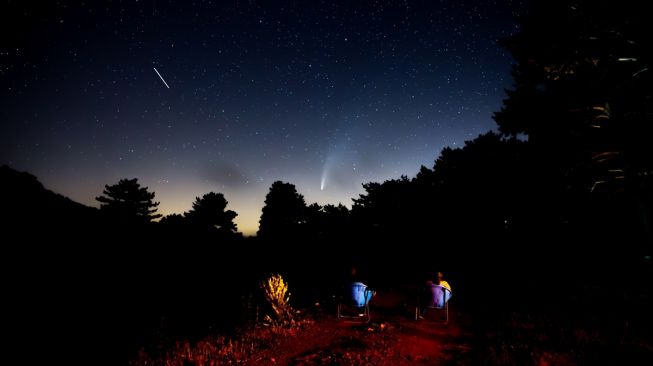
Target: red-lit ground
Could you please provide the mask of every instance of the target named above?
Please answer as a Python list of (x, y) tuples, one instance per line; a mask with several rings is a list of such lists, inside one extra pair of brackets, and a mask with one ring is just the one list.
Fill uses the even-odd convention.
[[(651, 364), (653, 357), (647, 330), (648, 319), (630, 312), (627, 318), (639, 319), (634, 323), (603, 311), (596, 314), (587, 305), (581, 314), (571, 310), (562, 312), (527, 309), (497, 312), (495, 307), (491, 311), (469, 312), (458, 306), (457, 301), (465, 300), (462, 296), (451, 298), (449, 324), (444, 324), (433, 314), (425, 320), (414, 321), (414, 311), (403, 290), (382, 289), (372, 301), (370, 323), (364, 323), (337, 319), (335, 304), (318, 304), (302, 310), (293, 326), (258, 326), (231, 340), (210, 337), (195, 344), (179, 345), (163, 358), (153, 359), (143, 353), (131, 365), (196, 365), (301, 366), (334, 365), (367, 366), (450, 365), (551, 365), (572, 366), (576, 365)], [(583, 316), (593, 319), (595, 314), (604, 322), (583, 322)]]
[(304, 330), (284, 339), (275, 347), (260, 353), (256, 358), (250, 360), (249, 365), (387, 365), (434, 365), (458, 363), (464, 364), (465, 354), (470, 348), (465, 342), (465, 337), (459, 326), (453, 321), (446, 325), (428, 321), (415, 322), (405, 315), (372, 313), (373, 319), (369, 324), (362, 324), (338, 320), (333, 317), (320, 319)]
[(360, 324), (353, 321), (339, 320), (326, 308), (313, 324), (296, 337), (287, 339), (274, 349), (270, 349), (257, 360), (253, 360), (252, 365), (375, 365), (384, 366), (417, 365), (466, 364), (467, 351), (471, 348), (467, 342), (469, 336), (463, 331), (465, 320), (452, 303), (449, 323), (445, 325), (437, 315), (428, 316), (425, 320), (415, 321), (413, 317), (414, 309), (405, 300), (401, 293), (389, 290), (378, 294), (372, 301), (371, 322)]

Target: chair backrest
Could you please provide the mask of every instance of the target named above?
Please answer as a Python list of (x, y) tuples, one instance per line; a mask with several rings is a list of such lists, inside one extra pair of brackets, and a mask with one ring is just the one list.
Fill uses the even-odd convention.
[(425, 301), (424, 306), (429, 307), (440, 309), (444, 308), (446, 303), (448, 302), (451, 297), (451, 291), (443, 286), (434, 284), (429, 284), (425, 290)]
[(350, 287), (350, 299), (353, 305), (361, 307), (366, 306), (370, 300), (372, 296), (372, 291), (368, 290), (366, 285), (360, 282), (353, 282)]

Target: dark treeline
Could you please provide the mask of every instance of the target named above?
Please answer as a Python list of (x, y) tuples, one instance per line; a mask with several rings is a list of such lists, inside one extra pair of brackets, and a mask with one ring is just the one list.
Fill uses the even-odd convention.
[(113, 185), (107, 185), (98, 199), (100, 209), (84, 206), (45, 189), (34, 176), (2, 166), (0, 170), (0, 199), (2, 203), (3, 297), (6, 301), (2, 315), (3, 330), (13, 339), (9, 347), (37, 362), (36, 358), (74, 363), (91, 363), (122, 364), (135, 355), (140, 346), (152, 351), (170, 346), (180, 339), (196, 339), (212, 332), (228, 332), (252, 318), (247, 305), (263, 273), (244, 258), (251, 257), (248, 241), (239, 234), (233, 221), (237, 213), (225, 208), (228, 203), (222, 194), (210, 192), (196, 199), (191, 210), (181, 215), (168, 216), (157, 222), (155, 194), (140, 186), (137, 179), (124, 179)]
[[(538, 2), (515, 35), (502, 41), (515, 58), (514, 83), (501, 110), (494, 115), (499, 131), (483, 134), (458, 149), (445, 148), (431, 167), (422, 167), (416, 176), (363, 184), (364, 191), (350, 206), (308, 204), (292, 183), (275, 181), (266, 197), (256, 238), (242, 238), (232, 220), (238, 214), (228, 209), (224, 195), (212, 192), (197, 198), (189, 212), (157, 218), (154, 194), (130, 178), (108, 186), (98, 198), (101, 209), (88, 208), (44, 189), (34, 176), (1, 167), (0, 194), (2, 205), (3, 279), (10, 304), (2, 315), (22, 345), (39, 344), (69, 328), (90, 353), (126, 351), (113, 357), (121, 360), (134, 353), (134, 345), (168, 345), (177, 337), (202, 336), (211, 329), (224, 331), (251, 319), (258, 300), (255, 296), (258, 281), (271, 272), (282, 273), (289, 281), (297, 305), (328, 300), (338, 284), (334, 281), (352, 264), (362, 267), (379, 290), (422, 278), (424, 272), (442, 270), (455, 288), (457, 306), (548, 306), (569, 299), (609, 292), (621, 310), (643, 309), (650, 304), (651, 254), (653, 243), (653, 145), (651, 37), (643, 5), (609, 1)], [(497, 281), (508, 288), (499, 299), (492, 295)], [(540, 289), (549, 284), (564, 284), (551, 293)]]

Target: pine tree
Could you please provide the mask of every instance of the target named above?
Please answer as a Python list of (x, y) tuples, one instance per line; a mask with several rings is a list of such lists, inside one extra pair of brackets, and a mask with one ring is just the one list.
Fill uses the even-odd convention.
[(238, 214), (231, 210), (225, 210), (228, 203), (223, 194), (219, 193), (209, 192), (201, 197), (197, 197), (190, 211), (184, 215), (189, 220), (191, 224), (200, 226), (212, 230), (216, 230), (223, 233), (236, 233), (236, 225), (233, 221)]
[(156, 213), (159, 202), (153, 202), (155, 192), (148, 192), (148, 187), (141, 187), (136, 178), (133, 179), (122, 179), (116, 184), (110, 186), (106, 184), (103, 192), (103, 196), (95, 197), (101, 204), (100, 209), (111, 218), (125, 224), (141, 224), (148, 223), (162, 216)]
[(299, 194), (293, 184), (276, 181), (272, 185), (266, 198), (259, 224), (258, 236), (265, 238), (278, 238), (284, 236), (294, 236), (303, 231), (303, 227), (307, 219), (307, 207), (303, 196)]

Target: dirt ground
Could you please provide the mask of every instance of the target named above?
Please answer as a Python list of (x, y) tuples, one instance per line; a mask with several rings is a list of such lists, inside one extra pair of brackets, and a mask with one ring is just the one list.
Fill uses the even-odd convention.
[(368, 365), (391, 366), (414, 365), (444, 365), (467, 364), (470, 335), (464, 331), (466, 318), (456, 310), (454, 303), (451, 304), (449, 322), (445, 324), (442, 314), (434, 312), (426, 315), (425, 319), (416, 321), (414, 317), (414, 308), (405, 302), (400, 292), (389, 291), (378, 293), (371, 303), (371, 318), (369, 322), (353, 319), (337, 319), (334, 309), (321, 308), (319, 304), (308, 310), (314, 313), (315, 322), (280, 341), (274, 348), (263, 351), (247, 364), (252, 365), (276, 365), (299, 366), (324, 365)]

